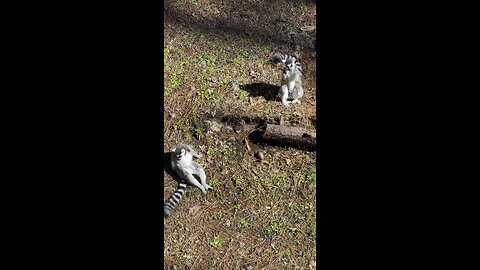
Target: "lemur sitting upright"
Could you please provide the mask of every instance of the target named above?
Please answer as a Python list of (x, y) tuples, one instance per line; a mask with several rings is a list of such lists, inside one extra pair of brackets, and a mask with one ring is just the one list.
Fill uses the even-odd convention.
[[(285, 106), (289, 106), (289, 104), (297, 103), (301, 104), (300, 99), (304, 94), (304, 90), (302, 84), (302, 69), (299, 61), (297, 57), (283, 54), (275, 54), (272, 59), (273, 64), (284, 63), (285, 65), (282, 75), (282, 81), (280, 89), (278, 95), (281, 98), (282, 102)], [(287, 100), (292, 98), (292, 101)]]

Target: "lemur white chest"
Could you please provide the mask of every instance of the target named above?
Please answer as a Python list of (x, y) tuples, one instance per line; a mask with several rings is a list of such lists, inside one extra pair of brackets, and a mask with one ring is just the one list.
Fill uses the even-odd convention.
[(296, 75), (294, 71), (287, 71), (284, 77), (285, 77), (285, 82), (287, 85), (289, 92), (293, 91), (294, 87), (295, 87)]
[(187, 154), (181, 158), (177, 163), (177, 166), (187, 170), (190, 171), (189, 169), (191, 165), (193, 159), (192, 155)]

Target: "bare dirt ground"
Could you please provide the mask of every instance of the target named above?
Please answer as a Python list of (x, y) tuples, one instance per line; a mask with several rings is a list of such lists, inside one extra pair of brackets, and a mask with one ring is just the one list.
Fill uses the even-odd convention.
[[(316, 17), (315, 1), (239, 1), (214, 0), (165, 1), (164, 42), (164, 103), (164, 147), (169, 150), (181, 143), (189, 144), (205, 157), (197, 160), (205, 168), (208, 183), (215, 188), (205, 196), (196, 188), (190, 186), (170, 218), (164, 220), (164, 269), (316, 269), (316, 259), (316, 161), (315, 152), (285, 146), (271, 145), (249, 140), (248, 134), (260, 123), (278, 123), (315, 129), (316, 89), (315, 30), (302, 27), (315, 25)], [(269, 61), (276, 52), (287, 53), (300, 53), (306, 91), (301, 103), (286, 107), (276, 98), (281, 76), (281, 66), (273, 66)], [(176, 178), (166, 166), (164, 181), (164, 195), (167, 199), (177, 187)], [(257, 151), (264, 151), (263, 163), (253, 154)], [(170, 156), (165, 153), (167, 164)]]

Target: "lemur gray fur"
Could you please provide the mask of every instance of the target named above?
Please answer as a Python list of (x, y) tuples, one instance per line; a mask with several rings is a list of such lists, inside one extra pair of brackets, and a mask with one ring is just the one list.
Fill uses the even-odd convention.
[[(181, 144), (172, 150), (171, 159), (172, 170), (174, 170), (181, 179), (178, 189), (174, 193), (167, 201), (164, 206), (164, 216), (170, 216), (173, 210), (176, 206), (186, 190), (187, 183), (197, 187), (206, 195), (207, 191), (213, 189), (213, 188), (206, 183), (206, 175), (204, 170), (201, 165), (193, 161), (193, 157), (199, 158), (203, 156), (194, 151), (189, 145)], [(193, 175), (197, 175), (200, 179), (201, 184), (198, 181)]]
[[(292, 56), (284, 54), (275, 54), (272, 59), (273, 64), (284, 63), (285, 65), (282, 74), (282, 80), (280, 89), (278, 95), (281, 98), (282, 102), (285, 106), (289, 106), (289, 104), (297, 103), (301, 104), (299, 99), (304, 96), (304, 91), (302, 83), (302, 74), (303, 76), (302, 68), (298, 59), (298, 56)], [(291, 101), (287, 99), (292, 99)]]

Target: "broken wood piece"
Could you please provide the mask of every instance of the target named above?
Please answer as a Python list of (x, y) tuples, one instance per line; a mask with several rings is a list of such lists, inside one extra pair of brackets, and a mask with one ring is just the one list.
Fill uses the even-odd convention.
[(290, 126), (280, 125), (267, 124), (264, 132), (262, 136), (263, 140), (279, 142), (280, 143), (287, 143), (293, 145), (297, 145), (305, 147), (316, 148), (316, 132), (311, 130), (307, 130), (303, 128)]

